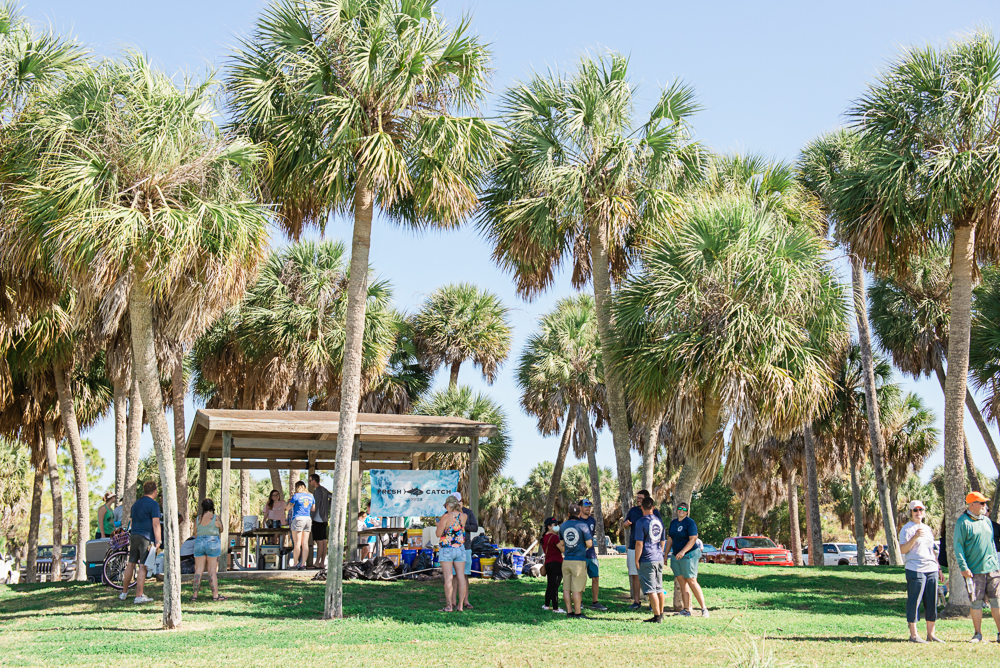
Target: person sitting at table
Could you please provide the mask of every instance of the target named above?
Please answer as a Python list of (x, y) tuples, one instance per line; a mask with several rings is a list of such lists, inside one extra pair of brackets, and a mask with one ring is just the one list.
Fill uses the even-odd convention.
[(312, 510), (315, 505), (315, 499), (313, 495), (308, 493), (304, 482), (298, 481), (295, 486), (295, 494), (291, 497), (289, 505), (290, 532), (293, 544), (292, 560), (289, 564), (290, 569), (294, 567), (303, 571), (308, 547), (308, 537), (311, 532), (312, 519), (311, 518)]
[[(270, 529), (269, 522), (273, 521), (276, 527), (287, 524), (286, 517), (288, 509), (285, 501), (283, 500), (281, 490), (273, 489), (269, 495), (269, 499), (263, 509), (264, 526)], [(268, 544), (279, 544), (279, 537), (268, 538)]]

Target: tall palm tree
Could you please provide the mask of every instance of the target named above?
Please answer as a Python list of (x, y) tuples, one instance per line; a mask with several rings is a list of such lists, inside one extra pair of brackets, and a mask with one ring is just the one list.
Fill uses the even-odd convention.
[[(946, 374), (943, 363), (947, 356), (951, 279), (949, 264), (950, 249), (944, 244), (934, 242), (927, 250), (909, 262), (903, 275), (877, 276), (868, 292), (872, 327), (883, 348), (891, 354), (894, 363), (899, 369), (915, 378), (925, 375), (935, 374), (944, 393), (946, 385)], [(965, 403), (976, 424), (996, 466), (1000, 471), (1000, 454), (971, 392), (967, 389)], [(975, 470), (967, 438), (963, 436), (967, 472), (974, 478)], [(970, 352), (970, 365), (976, 373), (972, 359), (977, 353)]]
[(560, 425), (564, 424), (547, 497), (544, 517), (552, 516), (566, 458), (575, 433), (580, 432), (580, 416), (589, 421), (588, 414), (602, 402), (604, 388), (600, 346), (593, 297), (581, 294), (559, 300), (553, 310), (540, 318), (537, 331), (529, 337), (519, 358), (515, 376), (517, 385), (521, 392), (521, 406), (527, 413), (536, 417), (539, 431), (544, 435), (560, 432)]
[(415, 341), (421, 353), (421, 363), (432, 374), (443, 364), (450, 367), (450, 387), (457, 387), (460, 365), (468, 359), (478, 366), (489, 385), (494, 382), (500, 367), (509, 355), (512, 335), (509, 315), (510, 311), (495, 294), (468, 283), (446, 285), (431, 294), (413, 317), (412, 324)]
[(886, 416), (886, 452), (890, 490), (896, 526), (900, 527), (900, 520), (907, 516), (900, 513), (899, 496), (900, 486), (911, 476), (920, 473), (927, 458), (937, 450), (940, 444), (940, 432), (934, 425), (936, 417), (931, 409), (925, 405), (919, 395), (908, 392), (890, 406)]
[[(847, 112), (859, 134), (860, 160), (850, 166), (837, 192), (839, 203), (838, 234), (850, 251), (879, 273), (891, 273), (933, 241), (952, 242), (952, 279), (948, 357), (949, 361), (944, 419), (945, 499), (949, 544), (953, 539), (953, 522), (964, 508), (964, 464), (963, 407), (966, 399), (973, 280), (980, 260), (996, 260), (1000, 223), (994, 203), (1000, 191), (1000, 184), (995, 176), (1000, 166), (1000, 153), (995, 129), (1000, 121), (1000, 47), (989, 32), (979, 31), (956, 40), (939, 50), (929, 46), (908, 48)], [(952, 570), (950, 577), (951, 604), (962, 610), (968, 603), (960, 572)]]
[(166, 423), (154, 344), (153, 301), (169, 302), (177, 319), (156, 323), (157, 334), (182, 341), (192, 310), (210, 317), (241, 294), (263, 256), (267, 241), (267, 209), (255, 203), (245, 180), (246, 170), (258, 159), (258, 151), (245, 141), (222, 136), (212, 122), (213, 81), (177, 87), (168, 77), (152, 69), (144, 58), (131, 52), (119, 60), (107, 62), (76, 77), (59, 91), (41, 98), (30, 108), (17, 139), (28, 157), (41, 148), (48, 158), (43, 164), (26, 160), (7, 167), (28, 172), (15, 194), (20, 215), (12, 222), (17, 236), (17, 260), (25, 265), (38, 255), (48, 259), (80, 294), (82, 309), (102, 313), (101, 307), (126, 292), (136, 378), (150, 423), (159, 466), (164, 509), (166, 544), (163, 627), (176, 628), (181, 622), (178, 512), (172, 438)]
[(458, 115), (476, 107), (484, 98), (490, 73), (488, 48), (468, 30), (468, 22), (448, 25), (435, 10), (435, 1), (366, 0), (350, 3), (329, 3), (316, 0), (276, 0), (264, 10), (251, 33), (233, 55), (227, 75), (233, 124), (256, 141), (270, 143), (274, 159), (263, 173), (266, 200), (278, 203), (281, 225), (296, 239), (305, 223), (323, 226), (331, 212), (352, 215), (353, 229), (336, 471), (334, 477), (330, 554), (331, 558), (324, 618), (342, 617), (342, 573), (344, 525), (348, 495), (351, 445), (361, 396), (362, 350), (372, 220), (376, 207), (392, 220), (416, 227), (456, 228), (475, 209), (482, 176), (494, 153), (495, 127), (478, 117)]
[[(620, 333), (619, 359), (631, 397), (642, 407), (665, 406), (686, 462), (674, 491), (675, 500), (689, 502), (700, 480), (713, 478), (724, 458), (730, 478), (741, 468), (745, 448), (769, 436), (786, 439), (828, 399), (834, 389), (824, 355), (844, 335), (843, 296), (826, 257), (827, 244), (809, 229), (793, 226), (777, 211), (768, 211), (742, 195), (705, 198), (691, 205), (673, 227), (649, 242), (644, 256), (644, 270), (628, 280), (620, 291), (615, 314)], [(728, 447), (724, 444), (723, 433), (732, 431)]]
[[(571, 257), (573, 286), (580, 288), (592, 279), (599, 335), (605, 359), (610, 359), (613, 345), (612, 282), (622, 280), (634, 257), (642, 225), (662, 219), (677, 203), (673, 193), (677, 184), (696, 174), (700, 149), (690, 139), (689, 119), (697, 110), (693, 90), (678, 81), (662, 91), (648, 117), (638, 122), (634, 119), (636, 87), (629, 78), (627, 57), (612, 52), (603, 58), (584, 58), (573, 74), (548, 73), (511, 87), (502, 97), (501, 112), (508, 134), (504, 152), (495, 167), (484, 200), (481, 229), (494, 246), (494, 260), (503, 268), (513, 272), (518, 292), (528, 298), (550, 287), (559, 264)], [(614, 445), (621, 507), (624, 513), (633, 501), (630, 446), (625, 390), (616, 368), (606, 368), (607, 406)]]

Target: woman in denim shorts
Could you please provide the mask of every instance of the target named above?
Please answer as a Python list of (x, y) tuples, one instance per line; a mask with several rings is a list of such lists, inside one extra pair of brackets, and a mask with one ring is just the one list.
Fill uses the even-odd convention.
[(195, 569), (193, 581), (193, 595), (192, 600), (197, 600), (202, 574), (207, 567), (210, 577), (213, 600), (218, 601), (226, 598), (219, 595), (217, 574), (218, 568), (218, 561), (221, 554), (221, 544), (220, 533), (222, 529), (221, 521), (215, 513), (214, 502), (210, 499), (204, 499), (201, 503), (201, 511), (196, 527), (196, 534), (194, 551), (195, 561)]
[(465, 547), (465, 533), (464, 528), (468, 518), (462, 511), (461, 503), (454, 495), (447, 497), (444, 504), (446, 510), (437, 523), (436, 534), (440, 541), (440, 551), (439, 558), (444, 580), (446, 606), (438, 611), (442, 612), (462, 611), (468, 585), (465, 574), (464, 563), (466, 558)]

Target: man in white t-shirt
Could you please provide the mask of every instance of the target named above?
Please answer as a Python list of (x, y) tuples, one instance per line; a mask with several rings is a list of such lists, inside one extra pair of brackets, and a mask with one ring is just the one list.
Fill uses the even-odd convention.
[[(900, 548), (904, 556), (907, 587), (908, 592), (906, 609), (911, 643), (944, 642), (935, 636), (934, 629), (937, 617), (937, 601), (938, 563), (933, 549), (934, 539), (932, 529), (923, 522), (927, 510), (921, 500), (912, 500), (909, 504), (910, 520), (899, 531)], [(917, 634), (917, 623), (919, 619), (919, 607), (922, 601), (926, 623), (926, 641)]]

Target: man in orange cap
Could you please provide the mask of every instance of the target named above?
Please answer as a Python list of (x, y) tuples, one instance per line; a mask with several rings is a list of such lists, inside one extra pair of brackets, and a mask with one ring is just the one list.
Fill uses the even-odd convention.
[(998, 602), (998, 589), (1000, 589), (1000, 565), (993, 542), (993, 529), (987, 515), (982, 512), (989, 499), (978, 492), (972, 492), (966, 496), (967, 510), (958, 518), (954, 530), (954, 563), (961, 571), (967, 581), (971, 580), (971, 613), (975, 632), (970, 642), (977, 643), (982, 641), (981, 625), (983, 604), (988, 599), (991, 605), (991, 613), (998, 630), (997, 642), (1000, 642), (1000, 602)]

